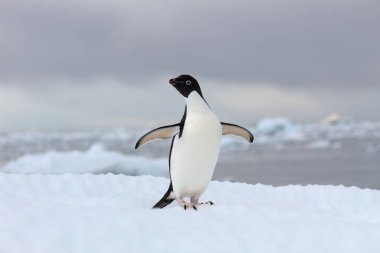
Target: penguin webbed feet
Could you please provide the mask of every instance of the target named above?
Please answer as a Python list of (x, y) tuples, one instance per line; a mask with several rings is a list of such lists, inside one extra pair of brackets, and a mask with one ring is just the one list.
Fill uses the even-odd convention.
[(190, 208), (193, 208), (196, 212), (197, 210), (197, 209), (196, 205), (191, 204), (187, 204), (183, 206), (185, 211), (186, 209), (187, 211), (188, 206)]
[(215, 204), (211, 201), (205, 201), (207, 202), (202, 202), (198, 204), (200, 205), (213, 205)]
[(191, 208), (197, 211), (197, 206), (202, 205), (213, 205), (215, 204), (211, 201), (202, 202), (198, 202), (198, 200), (192, 199), (191, 198), (191, 203), (187, 203), (186, 201), (181, 198), (177, 200), (180, 206), (184, 208), (184, 210), (191, 209)]
[(195, 210), (196, 211), (197, 211), (197, 207), (198, 203), (188, 203), (181, 198), (176, 200), (178, 201), (178, 202), (180, 206), (184, 208), (184, 210), (191, 209), (191, 208)]

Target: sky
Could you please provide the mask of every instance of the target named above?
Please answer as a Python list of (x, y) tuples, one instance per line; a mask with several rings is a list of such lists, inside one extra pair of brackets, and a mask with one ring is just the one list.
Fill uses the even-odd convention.
[(332, 113), (358, 120), (380, 120), (380, 2), (376, 0), (312, 0), (308, 1), (294, 0), (177, 1), (73, 0), (60, 1), (50, 0), (1, 0), (0, 5), (0, 131), (35, 131), (83, 129), (124, 126), (143, 127), (175, 123), (180, 120), (184, 109), (184, 101), (180, 94), (168, 84), (168, 80), (181, 74), (192, 74), (199, 82), (206, 99), (222, 121), (250, 125), (266, 117), (286, 117), (298, 122), (315, 122)]

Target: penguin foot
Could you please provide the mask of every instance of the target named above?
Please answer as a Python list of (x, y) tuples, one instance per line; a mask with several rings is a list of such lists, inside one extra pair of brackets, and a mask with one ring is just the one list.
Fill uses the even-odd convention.
[(187, 210), (189, 207), (189, 209), (191, 208), (197, 211), (197, 209), (196, 204), (190, 203), (188, 203), (182, 199), (177, 199), (178, 202), (180, 206), (184, 208), (184, 210)]
[(197, 211), (197, 209), (196, 205), (189, 203), (185, 203), (187, 204), (183, 205), (184, 210), (187, 210), (188, 208), (191, 209), (192, 208)]
[(213, 205), (215, 204), (211, 201), (206, 201), (208, 202), (202, 202), (198, 204), (202, 205), (206, 205), (205, 204), (209, 205)]

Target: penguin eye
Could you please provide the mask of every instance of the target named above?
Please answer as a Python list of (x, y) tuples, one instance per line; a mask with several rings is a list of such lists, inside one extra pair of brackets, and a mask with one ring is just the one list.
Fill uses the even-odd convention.
[(190, 85), (191, 83), (190, 79), (189, 81), (188, 79), (185, 83), (187, 84), (185, 85)]

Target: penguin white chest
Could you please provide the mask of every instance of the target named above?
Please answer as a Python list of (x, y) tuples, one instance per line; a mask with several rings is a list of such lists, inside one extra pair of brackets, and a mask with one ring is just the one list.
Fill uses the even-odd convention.
[(183, 197), (192, 196), (196, 197), (201, 195), (211, 180), (219, 154), (220, 144), (222, 133), (222, 128), (219, 120), (200, 96), (196, 92), (192, 92), (187, 99), (187, 115), (181, 137), (177, 135), (174, 140), (170, 159), (171, 167), (170, 172), (174, 194), (178, 197)]

